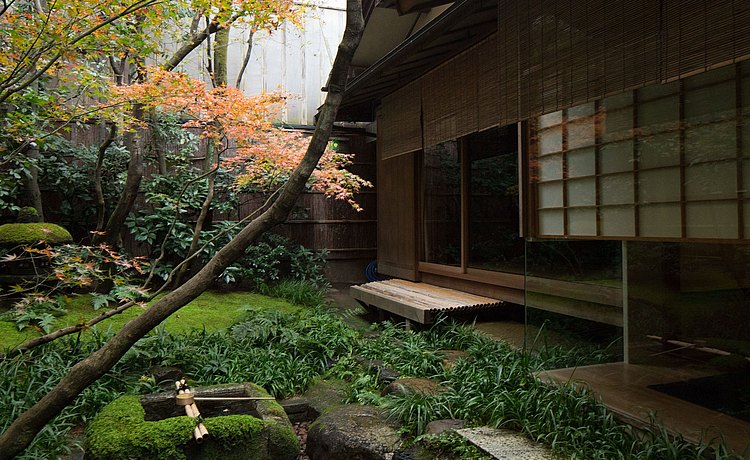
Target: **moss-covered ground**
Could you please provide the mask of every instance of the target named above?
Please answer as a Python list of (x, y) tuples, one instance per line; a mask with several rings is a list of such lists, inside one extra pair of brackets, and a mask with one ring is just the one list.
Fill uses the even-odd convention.
[[(283, 300), (247, 292), (231, 292), (207, 291), (167, 319), (165, 325), (167, 332), (180, 333), (204, 329), (208, 332), (213, 332), (227, 328), (241, 320), (247, 310), (272, 310), (284, 312), (298, 311), (300, 307)], [(102, 313), (104, 309), (95, 311), (91, 305), (91, 295), (82, 295), (71, 298), (66, 307), (67, 313), (57, 318), (52, 328), (54, 330), (88, 320)], [(0, 321), (0, 351), (16, 346), (31, 338), (41, 335), (40, 331), (28, 327), (18, 332), (15, 323)], [(143, 312), (142, 308), (135, 306), (123, 313), (98, 323), (95, 327), (102, 331), (109, 329), (116, 331), (123, 327), (127, 322)]]

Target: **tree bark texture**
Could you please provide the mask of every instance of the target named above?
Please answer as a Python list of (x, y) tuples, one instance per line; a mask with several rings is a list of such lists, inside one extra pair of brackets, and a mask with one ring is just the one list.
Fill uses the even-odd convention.
[(102, 173), (103, 163), (106, 151), (115, 139), (117, 128), (116, 124), (111, 124), (108, 135), (104, 142), (99, 146), (94, 175), (94, 187), (96, 199), (97, 223), (96, 230), (101, 232), (104, 228), (106, 208), (106, 204), (102, 186)]
[(228, 61), (228, 47), (229, 43), (230, 25), (216, 31), (214, 43), (214, 84), (216, 87), (227, 86)]
[(33, 142), (29, 147), (27, 154), (28, 156), (33, 162), (29, 168), (29, 174), (25, 181), (26, 198), (28, 201), (27, 205), (35, 208), (41, 222), (45, 222), (43, 206), (40, 187), (38, 178), (39, 174), (39, 169), (36, 163), (40, 158), (39, 147)]
[(253, 38), (254, 34), (252, 30), (251, 30), (248, 37), (247, 46), (242, 65), (237, 76), (235, 86), (237, 89), (241, 89), (240, 86), (251, 56), (253, 45)]
[[(95, 234), (93, 240), (95, 244), (106, 243), (112, 246), (117, 246), (120, 238), (120, 233), (127, 217), (138, 195), (140, 185), (144, 172), (143, 133), (136, 129), (125, 134), (125, 143), (130, 153), (127, 175), (123, 191), (115, 208), (109, 218), (102, 234)], [(142, 120), (144, 114), (142, 106), (136, 105), (133, 110), (136, 119)]]
[(0, 437), (0, 460), (11, 459), (23, 451), (47, 423), (55, 417), (87, 387), (109, 371), (136, 342), (169, 316), (200, 295), (224, 269), (244, 254), (245, 248), (266, 231), (285, 220), (299, 195), (305, 190), (305, 185), (325, 150), (345, 87), (348, 68), (361, 36), (364, 25), (360, 0), (347, 0), (347, 19), (346, 28), (331, 71), (329, 91), (316, 123), (316, 127), (304, 157), (281, 190), (278, 198), (268, 209), (244, 227), (233, 240), (227, 244), (197, 273), (184, 284), (162, 298), (146, 311), (126, 324), (114, 337), (98, 350), (72, 367), (67, 375), (43, 398), (17, 418)]

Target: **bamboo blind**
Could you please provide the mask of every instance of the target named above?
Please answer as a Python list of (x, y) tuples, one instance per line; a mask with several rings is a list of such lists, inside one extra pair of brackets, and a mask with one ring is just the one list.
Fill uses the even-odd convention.
[(750, 55), (750, 2), (744, 0), (664, 0), (664, 80), (673, 80), (700, 71), (746, 58)]
[(378, 119), (378, 138), (380, 143), (382, 159), (386, 159), (422, 149), (421, 104), (421, 82), (418, 80), (383, 98), (381, 110)]
[(498, 34), (494, 34), (487, 39), (477, 45), (474, 52), (477, 60), (477, 110), (476, 114), (477, 118), (477, 130), (480, 131), (495, 126), (499, 123), (500, 105), (500, 86), (498, 77), (499, 67), (499, 59)]
[(500, 1), (499, 28), (505, 40), (501, 42), (501, 85), (506, 105), (501, 114), (501, 124), (506, 124), (543, 113), (547, 113), (659, 80), (660, 52), (660, 4), (652, 0), (623, 0), (614, 2), (605, 0), (591, 0), (574, 2), (570, 0), (547, 1), (533, 0), (514, 2)]
[(499, 0), (498, 7), (500, 114), (500, 125), (507, 124), (650, 84), (672, 80), (750, 57), (750, 0), (584, 0), (580, 1), (564, 0)]
[(423, 77), (422, 98), (424, 113), (424, 142), (426, 147), (457, 138), (477, 131), (477, 96), (479, 77), (477, 70), (478, 63), (480, 59), (476, 52), (478, 48), (474, 47), (448, 61)]

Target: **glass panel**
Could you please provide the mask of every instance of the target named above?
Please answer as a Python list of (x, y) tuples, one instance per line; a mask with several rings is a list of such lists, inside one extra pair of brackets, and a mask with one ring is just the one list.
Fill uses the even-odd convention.
[(734, 239), (738, 238), (738, 220), (737, 203), (733, 201), (731, 202), (710, 202), (686, 203), (686, 236), (689, 238), (711, 238)]
[(608, 356), (611, 361), (622, 360), (622, 274), (621, 243), (610, 241), (566, 241), (536, 240), (526, 242), (527, 265), (526, 278), (526, 325), (527, 349), (539, 349), (547, 346), (564, 348), (582, 346), (589, 350), (602, 350), (599, 357)]
[[(673, 384), (658, 385), (656, 389), (678, 397), (700, 396), (694, 403), (709, 405), (732, 416), (747, 416), (747, 391), (736, 392), (723, 389), (739, 388), (738, 383), (747, 376), (747, 349), (750, 337), (750, 245), (646, 242), (629, 242), (627, 246), (627, 271), (629, 359), (632, 364), (644, 364), (669, 368), (684, 379)], [(701, 351), (701, 347), (724, 351), (727, 356)], [(688, 346), (671, 345), (666, 340), (682, 342)]]
[(736, 124), (733, 120), (732, 122), (716, 123), (689, 128), (685, 130), (685, 159), (688, 164), (704, 161), (731, 158), (735, 158), (737, 153), (736, 138)]
[(604, 174), (608, 173), (629, 171), (633, 171), (633, 140), (619, 142), (603, 145), (600, 149), (600, 172)]
[(743, 202), (743, 223), (744, 239), (750, 239), (750, 201), (747, 200)]
[(664, 84), (650, 85), (640, 89), (637, 92), (638, 96), (638, 100), (642, 102), (677, 94), (679, 90), (679, 82), (670, 82), (672, 83)]
[(632, 106), (633, 100), (633, 91), (629, 91), (618, 95), (608, 97), (602, 100), (601, 104), (603, 108), (606, 108), (607, 110), (625, 108), (623, 107)]
[(570, 180), (566, 182), (569, 206), (592, 206), (596, 204), (596, 179), (592, 177), (589, 178)]
[(456, 266), (460, 265), (461, 233), (461, 211), (460, 184), (461, 170), (457, 142), (451, 141), (425, 149), (423, 157), (424, 203), (424, 239), (425, 261), (433, 263)]
[(674, 96), (657, 99), (639, 104), (638, 109), (638, 124), (644, 133), (651, 133), (674, 129), (678, 127), (679, 113), (679, 100), (677, 96)]
[(597, 216), (595, 208), (573, 208), (568, 210), (568, 234), (580, 236), (595, 236), (597, 233)]
[(560, 154), (543, 157), (539, 159), (539, 181), (557, 180), (562, 179), (562, 155)]
[(644, 203), (653, 203), (675, 201), (680, 201), (681, 197), (680, 192), (680, 168), (667, 168), (639, 172), (638, 189), (639, 202)]
[(680, 139), (678, 131), (669, 133), (659, 134), (642, 138), (638, 140), (640, 149), (639, 164), (639, 168), (648, 169), (664, 166), (679, 165), (680, 161)]
[(635, 236), (635, 215), (633, 207), (604, 207), (600, 208), (600, 231), (602, 236), (611, 236), (630, 237)]
[(647, 237), (681, 237), (681, 210), (679, 204), (656, 204), (654, 205), (644, 205), (640, 207), (640, 236)]
[(539, 132), (539, 143), (540, 155), (542, 155), (562, 151), (562, 127), (558, 125), (558, 127), (546, 129)]
[(539, 220), (539, 233), (542, 235), (562, 235), (564, 230), (563, 210), (559, 209), (543, 209), (538, 212)]
[(490, 129), (484, 132), (470, 135), (467, 141), (470, 165), (469, 242), (469, 251), (467, 263), (469, 267), (522, 274), (524, 265), (524, 245), (519, 233), (517, 132), (514, 125), (511, 127)]
[(595, 168), (596, 164), (595, 159), (595, 148), (592, 147), (569, 152), (568, 152), (566, 157), (567, 161), (567, 165), (568, 177), (574, 177), (591, 176), (595, 174)]
[(551, 113), (540, 116), (538, 119), (539, 128), (545, 128), (553, 126), (562, 123), (562, 111), (557, 111)]
[(562, 207), (563, 203), (562, 197), (563, 183), (564, 182), (561, 181), (555, 182), (539, 184), (538, 189), (539, 208), (545, 208)]
[[(689, 123), (709, 121), (734, 118), (736, 116), (735, 97), (735, 84), (734, 80), (725, 81), (720, 83), (693, 89), (689, 89), (687, 83), (690, 79), (686, 79), (685, 106), (685, 121)], [(708, 72), (709, 75), (714, 72)]]
[(731, 199), (736, 198), (737, 194), (736, 162), (732, 161), (730, 162), (710, 163), (694, 165), (686, 169), (685, 174), (686, 179), (685, 184), (685, 194), (687, 200)]
[(633, 110), (631, 106), (626, 108), (617, 110), (608, 110), (602, 114), (602, 140), (608, 142), (616, 140), (625, 139), (633, 137)]
[(631, 173), (620, 174), (600, 177), (600, 203), (603, 205), (632, 204), (634, 201), (633, 174)]
[(595, 106), (594, 102), (590, 102), (573, 107), (567, 110), (568, 121), (573, 120), (580, 118), (593, 116), (595, 113)]
[(577, 121), (568, 123), (567, 127), (568, 133), (568, 137), (567, 141), (569, 149), (574, 149), (594, 145), (596, 141), (595, 134), (595, 124), (593, 118), (586, 118)]
[[(745, 122), (742, 127), (742, 155), (745, 157), (750, 157), (750, 123)], [(750, 92), (750, 87), (747, 91)]]

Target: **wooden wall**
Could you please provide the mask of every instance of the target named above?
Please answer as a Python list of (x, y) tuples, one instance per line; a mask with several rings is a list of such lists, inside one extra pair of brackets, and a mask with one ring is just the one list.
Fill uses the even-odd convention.
[(378, 271), (384, 274), (410, 280), (417, 281), (417, 213), (418, 205), (417, 201), (416, 174), (417, 153), (412, 152), (389, 158), (378, 162), (378, 230), (377, 249)]

